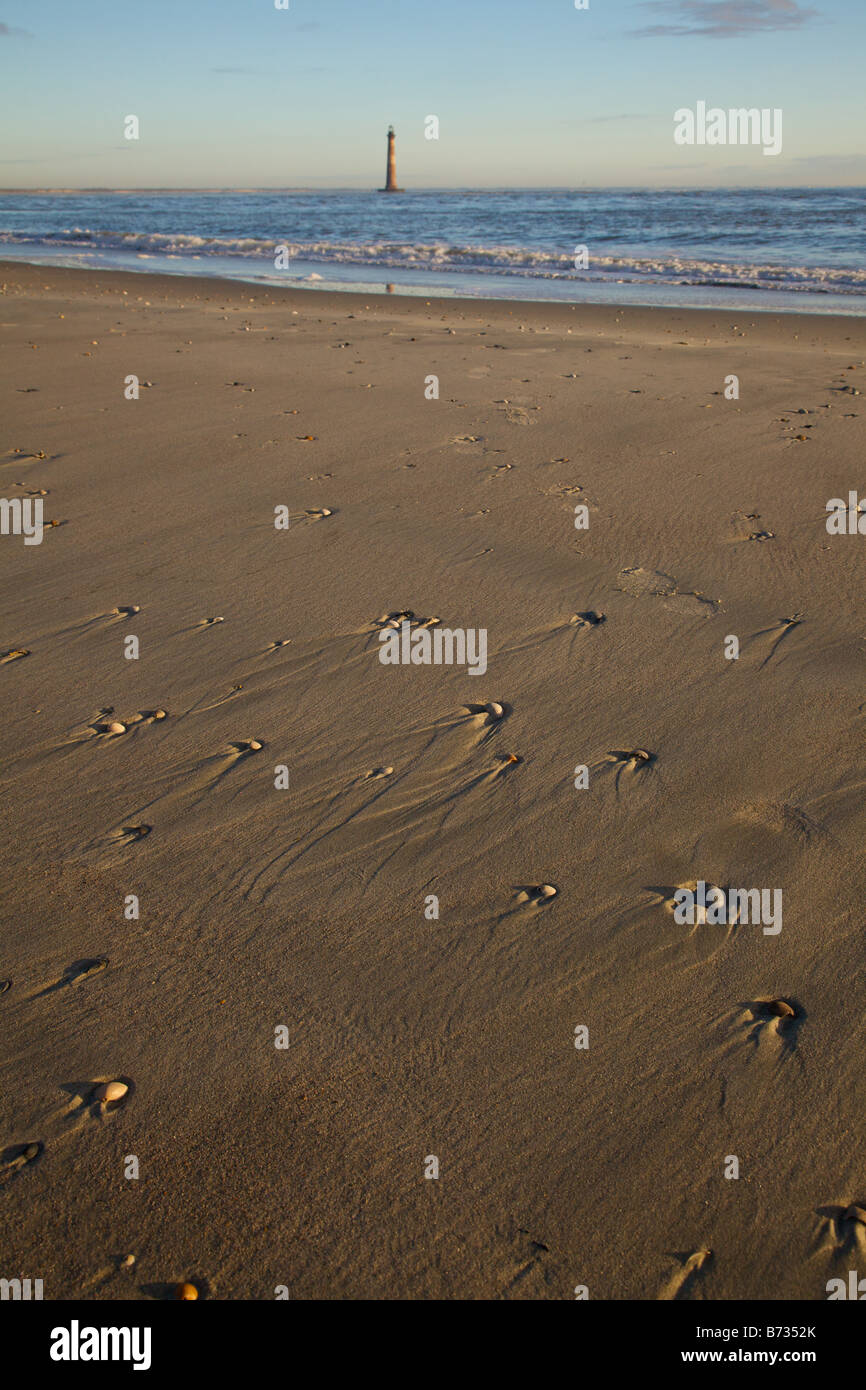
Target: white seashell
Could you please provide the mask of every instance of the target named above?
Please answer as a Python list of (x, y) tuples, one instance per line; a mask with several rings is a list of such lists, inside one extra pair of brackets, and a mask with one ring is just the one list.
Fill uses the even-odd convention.
[(100, 1085), (96, 1090), (95, 1099), (100, 1103), (105, 1104), (121, 1100), (127, 1093), (129, 1088), (125, 1083), (118, 1081), (114, 1081)]

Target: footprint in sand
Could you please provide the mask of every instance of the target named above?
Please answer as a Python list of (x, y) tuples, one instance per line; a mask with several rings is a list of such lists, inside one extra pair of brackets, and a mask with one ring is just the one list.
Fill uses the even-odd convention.
[(619, 574), (618, 590), (633, 597), (655, 596), (663, 599), (663, 607), (686, 616), (711, 616), (720, 606), (720, 601), (707, 598), (696, 591), (680, 591), (674, 578), (662, 572), (647, 570), (641, 567), (623, 569)]
[(525, 427), (536, 424), (530, 413), (530, 409), (537, 410), (539, 407), (532, 407), (529, 409), (516, 405), (511, 405), (510, 403), (504, 406), (504, 413), (507, 423), (511, 425)]
[(700, 1274), (712, 1260), (712, 1252), (707, 1249), (702, 1249), (690, 1254), (683, 1252), (672, 1252), (670, 1257), (678, 1261), (678, 1266), (665, 1283), (658, 1296), (658, 1301), (673, 1301), (690, 1297), (694, 1292)]
[(0, 1155), (0, 1187), (9, 1181), (29, 1165), (38, 1159), (44, 1151), (44, 1145), (40, 1140), (23, 1144), (9, 1146)]
[(68, 966), (61, 977), (29, 997), (34, 998), (42, 998), (61, 990), (81, 983), (104, 971), (108, 966), (109, 962), (107, 957), (78, 959)]

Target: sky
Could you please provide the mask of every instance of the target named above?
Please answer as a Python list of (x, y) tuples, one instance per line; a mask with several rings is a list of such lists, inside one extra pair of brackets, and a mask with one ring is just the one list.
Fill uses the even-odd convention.
[[(580, 11), (573, 0), (289, 0), (289, 9), (276, 8), (284, 0), (148, 0), (141, 6), (117, 0), (0, 0), (0, 188), (377, 187), (384, 181), (387, 126), (396, 128), (399, 183), (411, 188), (788, 186), (866, 185), (866, 0), (592, 0)], [(782, 153), (765, 157), (760, 147), (676, 145), (673, 112), (698, 103), (783, 110)], [(124, 139), (124, 120), (138, 116), (139, 140)], [(431, 114), (439, 119), (439, 140), (425, 139), (425, 123)]]

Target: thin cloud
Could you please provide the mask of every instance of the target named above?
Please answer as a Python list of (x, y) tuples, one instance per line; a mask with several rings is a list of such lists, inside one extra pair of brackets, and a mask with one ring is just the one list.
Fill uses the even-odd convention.
[(0, 22), (0, 37), (33, 37), (29, 32), (21, 28), (10, 26), (4, 22)]
[(644, 0), (641, 7), (660, 16), (662, 22), (629, 31), (631, 37), (689, 37), (727, 38), (746, 36), (764, 32), (776, 32), (798, 29), (820, 15), (816, 8), (802, 6), (798, 0)]
[[(244, 75), (260, 77), (274, 77), (281, 76), (277, 72), (239, 67), (224, 66), (210, 68), (211, 72), (223, 75)], [(295, 72), (318, 74), (328, 70), (323, 67), (305, 67), (301, 69), (294, 69)]]
[(585, 122), (588, 124), (606, 123), (619, 121), (642, 120), (651, 118), (651, 113), (626, 113), (622, 114), (602, 116), (590, 118)]

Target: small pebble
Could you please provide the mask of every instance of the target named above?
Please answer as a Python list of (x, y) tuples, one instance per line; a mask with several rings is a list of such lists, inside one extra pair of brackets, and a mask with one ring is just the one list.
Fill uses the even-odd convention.
[(174, 1295), (177, 1300), (197, 1300), (199, 1295), (196, 1286), (187, 1282), (182, 1282), (175, 1285)]

